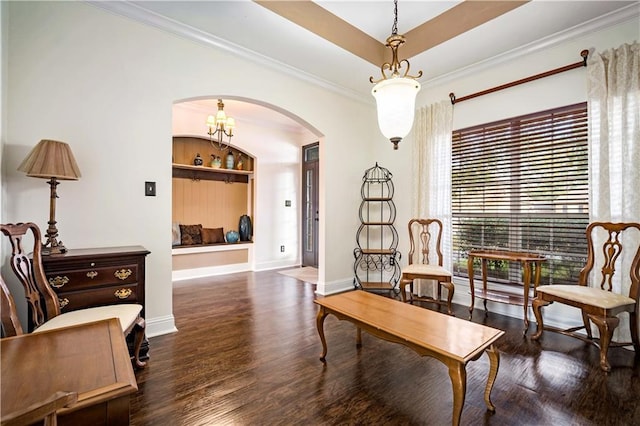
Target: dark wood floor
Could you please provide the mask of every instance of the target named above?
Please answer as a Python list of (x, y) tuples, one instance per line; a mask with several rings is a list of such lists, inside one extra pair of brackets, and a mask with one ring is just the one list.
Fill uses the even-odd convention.
[[(446, 366), (433, 359), (421, 357), (406, 347), (380, 340), (363, 332), (363, 347), (356, 350), (354, 325), (329, 316), (325, 322), (328, 351), (326, 366), (318, 360), (321, 348), (315, 325), (314, 285), (270, 271), (255, 273), (243, 273), (177, 283), (174, 288), (174, 312), (179, 333), (150, 338), (150, 360), (146, 369), (136, 373), (140, 391), (132, 397), (132, 425), (446, 425), (451, 423), (452, 389)], [(614, 370), (608, 375), (599, 370), (597, 349), (578, 340), (547, 332), (539, 344), (522, 337), (522, 321), (494, 314), (486, 317), (478, 310), (473, 320), (507, 331), (497, 345), (501, 353), (500, 369), (492, 395), (497, 411), (493, 414), (486, 412), (483, 395), (488, 369), (487, 355), (468, 365), (466, 400), (462, 416), (462, 425), (640, 425), (640, 368), (634, 361), (634, 353), (621, 348), (611, 349), (610, 360)], [(456, 306), (456, 316), (466, 318), (466, 307)]]

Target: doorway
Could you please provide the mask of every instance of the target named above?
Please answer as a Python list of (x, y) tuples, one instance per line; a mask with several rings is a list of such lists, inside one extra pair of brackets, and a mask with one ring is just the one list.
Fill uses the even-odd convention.
[(302, 266), (307, 266), (317, 268), (318, 264), (319, 207), (319, 186), (318, 182), (319, 174), (319, 143), (317, 143), (303, 146), (302, 153), (302, 242)]

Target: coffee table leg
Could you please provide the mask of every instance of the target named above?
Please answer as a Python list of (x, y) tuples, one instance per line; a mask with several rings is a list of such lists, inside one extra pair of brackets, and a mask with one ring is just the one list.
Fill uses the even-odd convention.
[(328, 314), (322, 306), (321, 306), (318, 312), (316, 320), (317, 329), (320, 337), (323, 348), (322, 354), (320, 356), (320, 360), (325, 363), (325, 359), (327, 352), (327, 346), (323, 327), (325, 318)]
[(356, 343), (356, 347), (358, 348), (362, 347), (362, 337), (361, 328), (359, 327), (357, 327)]
[(453, 403), (452, 426), (458, 426), (460, 423), (462, 411), (465, 399), (466, 389), (466, 372), (464, 364), (457, 362), (452, 362), (449, 366), (449, 373), (453, 389)]
[(492, 389), (496, 379), (499, 367), (499, 353), (495, 346), (491, 345), (486, 351), (489, 357), (490, 361), (490, 369), (486, 387), (484, 395), (486, 405), (491, 412), (495, 412), (495, 407), (491, 401), (490, 397)]

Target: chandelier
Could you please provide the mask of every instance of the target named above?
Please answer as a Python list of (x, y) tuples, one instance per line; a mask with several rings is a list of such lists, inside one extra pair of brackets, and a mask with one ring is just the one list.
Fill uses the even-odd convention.
[[(208, 129), (208, 134), (210, 137), (210, 142), (212, 146), (220, 150), (224, 150), (229, 147), (231, 138), (233, 137), (233, 130), (235, 127), (235, 121), (232, 117), (227, 117), (224, 111), (224, 105), (222, 100), (218, 98), (218, 110), (215, 116), (209, 115), (206, 122)], [(226, 143), (224, 143), (224, 139), (225, 135), (228, 139)]]
[(383, 135), (393, 143), (394, 150), (398, 150), (398, 144), (410, 131), (413, 125), (415, 105), (415, 98), (421, 87), (420, 83), (416, 79), (422, 77), (422, 70), (415, 76), (409, 75), (410, 62), (405, 59), (398, 61), (398, 48), (405, 43), (405, 36), (397, 34), (397, 0), (394, 0), (394, 20), (391, 35), (387, 38), (385, 46), (392, 49), (392, 63), (385, 62), (381, 67), (382, 78), (374, 81), (373, 77), (370, 77), (370, 82), (375, 84), (372, 90), (372, 94), (376, 100), (379, 127)]

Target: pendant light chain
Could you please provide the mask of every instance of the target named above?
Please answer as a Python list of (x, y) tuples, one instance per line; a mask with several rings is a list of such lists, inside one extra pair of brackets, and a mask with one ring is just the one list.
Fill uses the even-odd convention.
[(397, 31), (397, 26), (398, 8), (397, 10), (398, 1), (396, 0), (394, 0), (394, 22), (392, 28), (392, 35), (397, 35), (398, 29)]

